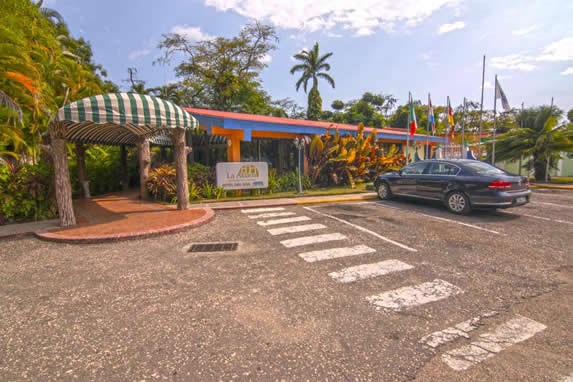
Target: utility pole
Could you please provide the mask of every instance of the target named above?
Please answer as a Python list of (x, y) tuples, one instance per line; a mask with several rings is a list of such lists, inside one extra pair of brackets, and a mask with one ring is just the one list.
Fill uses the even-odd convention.
[(486, 57), (485, 55), (483, 56), (482, 75), (481, 100), (480, 105), (479, 121), (478, 140), (478, 160), (481, 160), (481, 143), (482, 125), (483, 105), (484, 91), (485, 69), (485, 65)]

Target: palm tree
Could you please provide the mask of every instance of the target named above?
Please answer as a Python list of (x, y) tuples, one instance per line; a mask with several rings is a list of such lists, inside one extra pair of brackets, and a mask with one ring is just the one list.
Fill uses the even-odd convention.
[(514, 128), (499, 138), (496, 151), (496, 158), (503, 160), (517, 160), (522, 156), (530, 158), (528, 165), (534, 168), (536, 180), (547, 180), (550, 166), (555, 164), (559, 159), (562, 152), (571, 152), (573, 148), (572, 125), (559, 124), (559, 118), (563, 112), (554, 107), (544, 107), (526, 109), (517, 116), (518, 121), (523, 127)]
[(319, 119), (322, 111), (322, 100), (318, 91), (318, 78), (326, 80), (334, 89), (335, 83), (332, 77), (325, 72), (330, 70), (331, 66), (326, 61), (333, 55), (332, 51), (320, 57), (318, 41), (310, 51), (303, 50), (292, 57), (301, 62), (291, 68), (290, 73), (294, 75), (297, 71), (303, 73), (296, 83), (297, 92), (302, 84), (306, 94), (308, 83), (312, 78), (312, 87), (309, 93), (308, 98), (307, 119)]

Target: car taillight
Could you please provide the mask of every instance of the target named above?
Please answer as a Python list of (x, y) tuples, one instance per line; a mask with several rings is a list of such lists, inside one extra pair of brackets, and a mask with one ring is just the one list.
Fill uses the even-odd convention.
[(493, 189), (498, 189), (496, 190), (511, 188), (511, 186), (510, 182), (499, 180), (494, 180), (496, 181), (491, 182), (488, 188)]

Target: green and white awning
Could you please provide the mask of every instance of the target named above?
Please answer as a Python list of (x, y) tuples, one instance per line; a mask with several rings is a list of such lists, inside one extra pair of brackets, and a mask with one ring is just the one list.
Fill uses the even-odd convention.
[(58, 110), (57, 119), (66, 129), (65, 139), (75, 142), (106, 144), (135, 144), (140, 137), (145, 137), (158, 144), (169, 144), (169, 139), (166, 133), (172, 128), (195, 129), (199, 126), (198, 121), (189, 113), (173, 103), (156, 97), (132, 93), (110, 93), (85, 98), (66, 105)]

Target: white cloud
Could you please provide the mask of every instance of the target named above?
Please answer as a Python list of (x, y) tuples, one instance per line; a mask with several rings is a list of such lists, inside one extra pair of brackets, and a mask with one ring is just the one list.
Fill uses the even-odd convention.
[(544, 47), (542, 53), (535, 60), (542, 61), (550, 61), (554, 62), (565, 61), (573, 61), (573, 36), (570, 36), (557, 41), (551, 43)]
[(441, 24), (436, 32), (440, 35), (465, 28), (465, 22), (461, 21), (457, 21), (453, 23)]
[(261, 62), (264, 64), (270, 64), (272, 60), (272, 56), (271, 55), (267, 53), (261, 58)]
[(493, 85), (491, 81), (485, 81), (484, 84), (484, 89), (492, 89), (493, 87)]
[(570, 67), (566, 69), (562, 72), (560, 74), (564, 76), (569, 75), (573, 75), (573, 67)]
[(200, 27), (193, 26), (189, 26), (185, 24), (183, 25), (176, 25), (171, 29), (171, 33), (178, 34), (185, 36), (188, 40), (193, 41), (202, 41), (214, 39), (215, 37), (208, 34), (202, 31)]
[(535, 65), (531, 64), (531, 57), (521, 54), (510, 54), (505, 56), (493, 57), (490, 62), (491, 66), (495, 68), (507, 70), (531, 71), (535, 69)]
[(146, 56), (151, 53), (151, 49), (143, 49), (139, 50), (133, 51), (128, 54), (128, 59), (131, 60), (135, 60), (142, 57)]
[(373, 34), (378, 29), (390, 31), (397, 26), (402, 24), (408, 27), (414, 26), (420, 23), (442, 8), (447, 7), (456, 9), (461, 0), (404, 0), (400, 1), (390, 0), (359, 0), (355, 1), (339, 0), (264, 0), (204, 0), (206, 5), (211, 6), (222, 12), (231, 11), (248, 18), (268, 22), (279, 28), (301, 30), (306, 32), (329, 31), (336, 27), (350, 31), (357, 36), (365, 36)]
[(537, 25), (534, 25), (527, 27), (513, 30), (512, 33), (514, 36), (518, 36), (518, 37), (527, 35), (535, 31), (539, 28)]

